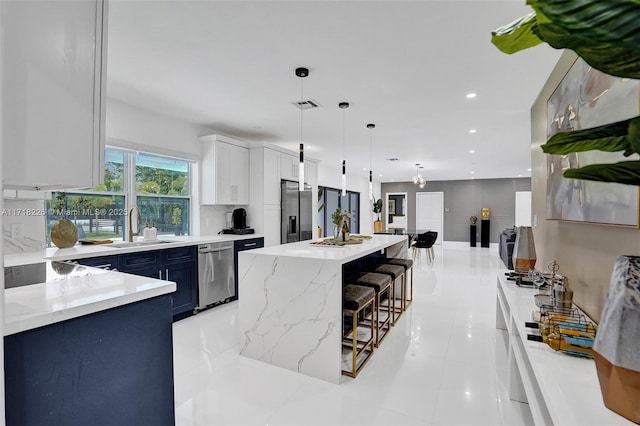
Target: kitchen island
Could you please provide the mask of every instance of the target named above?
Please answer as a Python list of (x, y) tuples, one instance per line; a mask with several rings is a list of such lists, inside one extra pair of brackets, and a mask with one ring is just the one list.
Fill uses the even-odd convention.
[(177, 288), (174, 282), (58, 262), (44, 262), (5, 268), (5, 321), (4, 354), (6, 424), (11, 425), (71, 424), (138, 424), (171, 425), (175, 423), (173, 386), (172, 326), (172, 293)]
[(241, 336), (241, 355), (335, 383), (340, 383), (342, 366), (342, 298), (343, 272), (349, 268), (356, 268), (368, 260), (378, 257), (407, 257), (407, 236), (376, 235), (360, 244), (341, 246), (322, 246), (306, 241), (258, 249), (239, 253), (239, 321)]

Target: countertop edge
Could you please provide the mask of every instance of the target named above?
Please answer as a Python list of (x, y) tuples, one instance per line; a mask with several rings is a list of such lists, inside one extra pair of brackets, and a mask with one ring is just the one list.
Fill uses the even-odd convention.
[[(172, 293), (176, 290), (176, 282), (168, 281), (112, 271), (106, 274), (93, 276), (99, 281), (104, 280), (112, 280), (116, 274), (123, 282), (118, 286), (102, 290), (104, 294), (94, 294), (94, 299), (76, 306), (64, 307), (56, 311), (54, 302), (41, 307), (42, 312), (32, 308), (33, 312), (21, 313), (11, 313), (11, 305), (14, 304), (20, 308), (24, 307), (24, 297), (19, 294), (21, 289), (30, 287), (36, 292), (44, 292), (46, 283), (36, 285), (42, 287), (28, 286), (5, 290), (5, 312), (4, 335), (7, 336), (103, 311), (121, 306), (146, 300), (154, 297)], [(117, 292), (119, 286), (123, 294), (113, 295), (114, 288)], [(91, 297), (90, 293), (84, 297)], [(73, 300), (79, 300), (76, 296)]]
[(164, 237), (160, 236), (160, 240), (172, 242), (122, 248), (114, 247), (107, 245), (76, 245), (72, 247), (63, 249), (53, 248), (41, 249), (36, 251), (30, 252), (11, 254), (5, 254), (4, 259), (4, 266), (16, 266), (37, 263), (49, 260), (56, 261), (115, 255), (131, 253), (175, 248), (203, 244), (221, 242), (231, 242), (255, 238), (263, 238), (264, 234), (247, 234), (243, 235), (223, 234), (218, 235), (204, 236), (175, 237), (171, 236)]

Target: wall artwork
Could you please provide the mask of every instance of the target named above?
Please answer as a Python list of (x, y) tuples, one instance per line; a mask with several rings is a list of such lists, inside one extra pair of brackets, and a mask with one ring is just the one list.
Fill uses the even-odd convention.
[[(547, 155), (547, 219), (614, 225), (639, 228), (639, 188), (635, 186), (564, 178), (561, 173), (568, 168), (576, 168), (595, 163), (612, 163), (617, 161), (638, 159), (637, 155), (623, 157), (622, 153), (609, 153), (596, 151), (564, 155)], [(638, 116), (640, 109), (639, 80), (619, 78), (607, 75), (591, 67), (579, 57), (547, 101), (547, 140), (557, 132), (585, 129)]]

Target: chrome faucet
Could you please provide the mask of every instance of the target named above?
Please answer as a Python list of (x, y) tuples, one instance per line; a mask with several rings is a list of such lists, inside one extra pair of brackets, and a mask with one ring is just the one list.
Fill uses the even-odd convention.
[[(140, 232), (141, 216), (139, 208), (136, 206), (134, 206), (129, 210), (128, 215), (128, 231), (129, 233), (128, 238), (128, 242), (133, 242), (133, 237), (136, 236), (140, 235)], [(134, 209), (137, 210), (137, 232), (134, 233), (132, 230), (132, 214)]]

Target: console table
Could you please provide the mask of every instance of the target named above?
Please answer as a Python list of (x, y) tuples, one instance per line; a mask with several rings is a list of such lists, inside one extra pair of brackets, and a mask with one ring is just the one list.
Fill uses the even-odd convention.
[(510, 399), (528, 403), (535, 425), (632, 425), (635, 424), (605, 407), (602, 398), (594, 360), (577, 357), (554, 351), (544, 343), (528, 341), (527, 334), (531, 331), (525, 327), (525, 321), (531, 321), (532, 311), (537, 309), (533, 296), (539, 291), (516, 286), (514, 282), (508, 281), (501, 270), (497, 279), (496, 328), (504, 330), (508, 333), (508, 389)]

